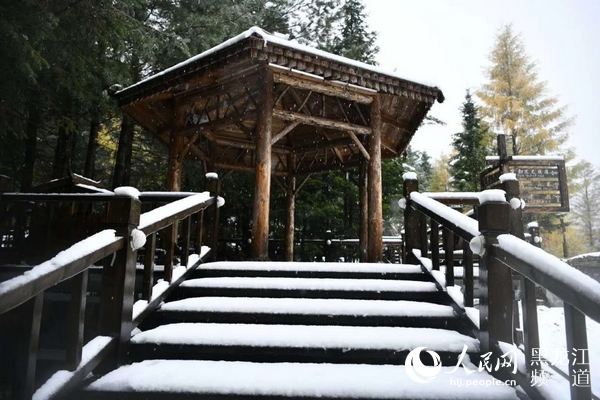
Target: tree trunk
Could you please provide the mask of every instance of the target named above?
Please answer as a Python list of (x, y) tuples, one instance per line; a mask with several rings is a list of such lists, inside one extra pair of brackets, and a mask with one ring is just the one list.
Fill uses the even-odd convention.
[(97, 140), (100, 124), (100, 118), (98, 110), (93, 110), (90, 121), (89, 139), (88, 144), (85, 164), (84, 169), (84, 176), (94, 180), (95, 170), (95, 162), (97, 147)]
[(66, 176), (68, 172), (69, 161), (70, 157), (69, 152), (69, 146), (72, 134), (69, 132), (65, 123), (62, 123), (58, 130), (57, 138), (57, 142), (55, 150), (54, 160), (52, 172), (52, 178), (57, 179), (62, 178)]
[(113, 188), (121, 186), (127, 186), (130, 184), (131, 172), (131, 161), (133, 145), (134, 127), (134, 123), (130, 118), (123, 114), (119, 139), (119, 143), (115, 161), (115, 165), (113, 179)]
[(35, 162), (37, 157), (37, 134), (39, 126), (41, 122), (42, 113), (38, 105), (36, 104), (30, 106), (28, 119), (26, 126), (26, 137), (23, 173), (21, 183), (21, 190), (25, 192), (30, 190), (33, 184), (33, 178)]

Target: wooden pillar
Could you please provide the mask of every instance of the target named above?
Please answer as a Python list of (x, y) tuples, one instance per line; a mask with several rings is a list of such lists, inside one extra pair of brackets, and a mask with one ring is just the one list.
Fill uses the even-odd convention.
[(368, 234), (368, 164), (367, 160), (363, 158), (360, 163), (359, 184), (359, 195), (360, 217), (359, 247), (359, 259), (362, 263), (367, 261)]
[(44, 293), (40, 293), (26, 302), (26, 303), (14, 310), (20, 314), (17, 317), (17, 327), (13, 326), (16, 337), (16, 358), (14, 366), (15, 381), (16, 387), (13, 388), (13, 398), (18, 399), (30, 399), (35, 391), (36, 385), (35, 379), (36, 375), (36, 367), (39, 337), (42, 314)]
[(182, 177), (183, 161), (184, 157), (183, 150), (185, 146), (185, 138), (172, 133), (170, 136), (168, 168), (167, 183), (167, 191), (181, 191)]
[(216, 173), (207, 173), (205, 177), (206, 180), (205, 185), (205, 190), (209, 192), (211, 197), (215, 197), (215, 203), (204, 211), (205, 214), (204, 219), (205, 226), (203, 229), (204, 238), (203, 239), (203, 244), (211, 248), (211, 251), (207, 261), (217, 261), (219, 228), (219, 210), (217, 200), (220, 193), (220, 181)]
[(285, 236), (284, 240), (285, 244), (285, 260), (290, 262), (294, 260), (294, 250), (295, 216), (296, 176), (293, 173), (295, 169), (296, 159), (296, 154), (291, 154), (287, 156), (288, 166), (288, 172), (286, 192), (286, 217)]
[[(513, 326), (515, 330), (520, 329), (523, 333), (523, 341), (526, 349), (525, 354), (527, 371), (531, 376), (536, 366), (533, 357), (533, 349), (540, 347), (537, 311), (536, 288), (533, 282), (519, 274), (513, 272), (513, 287), (516, 295), (513, 304)], [(523, 212), (520, 206), (520, 188), (518, 180), (505, 180), (502, 184), (502, 188), (506, 193), (505, 197), (509, 204), (515, 203), (514, 199), (518, 201), (516, 208), (511, 205), (510, 214), (510, 233), (520, 239), (524, 240)], [(524, 326), (520, 327), (518, 300), (521, 300), (522, 304), (523, 322)], [(514, 343), (520, 343), (516, 339)]]
[(485, 240), (485, 252), (480, 258), (480, 273), (479, 277), (480, 293), (480, 340), (482, 353), (497, 350), (497, 343), (501, 341), (511, 343), (513, 338), (512, 319), (512, 282), (510, 269), (495, 257), (495, 246), (498, 242), (496, 237), (501, 234), (507, 234), (510, 230), (510, 205), (504, 201), (488, 201), (479, 206), (478, 213), (479, 229)]
[[(413, 249), (421, 249), (421, 226), (420, 228), (421, 220), (420, 213), (411, 206), (410, 195), (413, 192), (418, 192), (418, 181), (416, 178), (416, 174), (405, 174), (403, 176), (403, 193), (406, 200), (406, 206), (404, 210), (404, 240), (403, 263), (414, 264), (419, 264), (419, 261), (413, 253)], [(439, 268), (439, 251), (438, 253), (438, 270)]]
[(116, 235), (125, 237), (125, 247), (118, 251), (115, 256), (105, 258), (102, 274), (102, 284), (100, 308), (100, 334), (118, 338), (117, 351), (106, 360), (105, 367), (111, 369), (124, 363), (126, 359), (129, 341), (131, 337), (136, 270), (137, 250), (133, 250), (129, 243), (131, 233), (139, 224), (141, 206), (138, 199), (127, 197), (115, 196), (109, 205), (107, 219), (109, 226), (115, 229)]
[(271, 166), (271, 147), (272, 125), (273, 101), (273, 71), (269, 68), (263, 68), (259, 74), (259, 84), (262, 88), (259, 103), (258, 118), (256, 130), (255, 173), (255, 185), (253, 211), (252, 240), (252, 258), (256, 260), (268, 260), (268, 245), (269, 223)]
[(380, 100), (376, 94), (371, 105), (371, 123), (372, 133), (369, 138), (369, 154), (370, 158), (368, 174), (368, 195), (369, 199), (368, 218), (368, 243), (367, 258), (369, 262), (382, 262), (382, 256), (383, 247), (382, 236), (383, 232), (382, 207), (381, 145), (381, 136), (382, 126)]

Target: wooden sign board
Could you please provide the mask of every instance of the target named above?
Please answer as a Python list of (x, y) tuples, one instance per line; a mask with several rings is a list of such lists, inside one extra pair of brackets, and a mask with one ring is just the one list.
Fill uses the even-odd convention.
[(521, 196), (526, 203), (524, 213), (556, 213), (569, 211), (569, 203), (565, 164), (564, 159), (557, 157), (533, 156), (510, 156), (500, 162), (499, 157), (487, 157), (487, 162), (493, 164), (481, 174), (481, 180), (482, 188), (486, 189), (499, 188), (500, 184), (499, 178), (503, 171), (515, 173), (520, 184)]

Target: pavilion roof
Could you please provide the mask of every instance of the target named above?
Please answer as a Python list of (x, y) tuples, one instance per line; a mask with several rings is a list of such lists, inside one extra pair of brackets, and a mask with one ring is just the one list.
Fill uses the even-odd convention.
[[(168, 144), (168, 134), (175, 131), (190, 135), (190, 156), (205, 159), (218, 154), (223, 158), (215, 161), (220, 166), (251, 170), (252, 155), (239, 155), (239, 148), (252, 152), (253, 132), (256, 125), (256, 100), (261, 84), (256, 78), (261, 67), (272, 69), (276, 77), (276, 99), (273, 127), (274, 135), (292, 121), (290, 113), (305, 114), (291, 132), (273, 147), (274, 154), (296, 153), (303, 160), (312, 160), (310, 165), (298, 166), (297, 173), (303, 173), (342, 168), (352, 165), (360, 159), (360, 144), (346, 135), (343, 127), (353, 128), (355, 134), (366, 134), (369, 128), (369, 105), (374, 95), (379, 95), (384, 125), (382, 136), (382, 158), (392, 158), (401, 154), (435, 101), (444, 102), (443, 92), (434, 86), (407, 80), (394, 73), (387, 72), (378, 67), (342, 57), (291, 41), (277, 34), (271, 34), (256, 26), (221, 44), (161, 72), (151, 76), (114, 94), (125, 112), (144, 128)], [(342, 127), (310, 124), (306, 120), (326, 117), (342, 123)], [(286, 169), (285, 162), (280, 155), (274, 171)], [(222, 118), (223, 111), (229, 119)]]

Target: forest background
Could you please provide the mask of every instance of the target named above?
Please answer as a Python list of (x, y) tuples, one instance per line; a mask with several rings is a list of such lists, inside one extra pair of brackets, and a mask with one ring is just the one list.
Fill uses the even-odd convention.
[[(75, 172), (99, 181), (106, 188), (129, 185), (145, 190), (165, 190), (167, 149), (123, 116), (108, 94), (114, 84), (127, 86), (220, 43), (255, 25), (330, 52), (372, 64), (376, 64), (376, 33), (367, 26), (364, 5), (361, 0), (202, 0), (9, 0), (0, 4), (0, 122), (0, 173), (11, 178), (12, 190), (28, 191), (32, 186)], [(398, 235), (402, 226), (402, 213), (397, 203), (402, 191), (401, 176), (405, 170), (418, 172), (422, 191), (478, 190), (475, 177), (485, 163), (485, 154), (495, 154), (493, 138), (499, 132), (517, 137), (519, 154), (565, 154), (570, 160), (575, 155), (565, 145), (572, 120), (556, 98), (547, 95), (545, 83), (538, 80), (536, 65), (529, 60), (518, 33), (508, 26), (499, 27), (486, 83), (474, 94), (467, 93), (460, 111), (463, 118), (463, 130), (454, 135), (453, 151), (433, 162), (426, 152), (408, 150), (402, 157), (384, 162), (383, 175), (384, 235)], [(298, 194), (296, 210), (299, 237), (322, 238), (328, 229), (337, 237), (357, 237), (359, 215), (356, 170), (313, 175)], [(600, 192), (597, 172), (591, 163), (571, 163), (570, 177), (573, 212), (567, 217), (567, 236), (571, 255), (600, 249)], [(234, 172), (223, 182), (222, 191), (228, 202), (221, 215), (225, 236), (239, 237), (249, 230), (254, 175)], [(539, 216), (545, 232), (547, 250), (563, 256), (562, 235), (557, 216)], [(284, 225), (284, 195), (275, 189), (272, 193), (271, 231), (274, 237), (281, 237)], [(204, 172), (199, 162), (185, 161), (182, 190), (201, 190)], [(424, 123), (437, 124), (444, 123), (430, 116)], [(520, 86), (506, 88), (513, 77)], [(574, 240), (582, 232), (587, 240)]]

